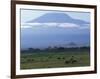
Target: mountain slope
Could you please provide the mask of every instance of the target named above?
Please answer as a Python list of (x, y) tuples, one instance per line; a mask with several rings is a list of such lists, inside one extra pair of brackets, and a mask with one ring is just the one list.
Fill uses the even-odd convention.
[(40, 23), (72, 23), (80, 25), (85, 24), (90, 24), (87, 22), (82, 20), (76, 19), (75, 19), (64, 13), (47, 13), (35, 19), (28, 21), (28, 23), (35, 23), (33, 22)]

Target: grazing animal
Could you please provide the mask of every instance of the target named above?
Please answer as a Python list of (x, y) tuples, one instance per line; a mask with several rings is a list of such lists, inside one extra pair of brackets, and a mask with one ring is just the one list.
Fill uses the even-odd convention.
[(66, 64), (71, 64), (69, 63), (73, 64), (77, 62), (77, 61), (74, 57), (73, 55), (70, 59), (65, 61)]
[(72, 60), (71, 63), (73, 64), (77, 62), (77, 60)]
[(71, 62), (68, 60), (66, 60), (65, 63), (68, 64)]

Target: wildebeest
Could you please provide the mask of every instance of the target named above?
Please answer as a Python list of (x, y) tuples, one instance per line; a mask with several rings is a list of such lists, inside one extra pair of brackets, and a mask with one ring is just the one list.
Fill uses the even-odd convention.
[(71, 64), (69, 63), (73, 64), (78, 62), (74, 57), (73, 55), (70, 59), (65, 61), (66, 64)]

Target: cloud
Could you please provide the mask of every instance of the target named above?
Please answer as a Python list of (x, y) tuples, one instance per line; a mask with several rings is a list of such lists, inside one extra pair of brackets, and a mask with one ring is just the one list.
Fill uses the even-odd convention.
[(39, 23), (24, 23), (20, 25), (23, 26), (34, 26), (38, 25), (38, 26), (43, 24)]
[(57, 27), (68, 28), (76, 28), (81, 27), (79, 25), (71, 23), (62, 23)]
[(32, 28), (32, 26), (28, 25), (21, 25), (21, 28)]
[(90, 25), (86, 25), (86, 24), (82, 26), (72, 23), (23, 23), (22, 25), (21, 23), (21, 28), (28, 28), (39, 27), (43, 27), (47, 28), (48, 27), (52, 27), (65, 28), (73, 28), (84, 29), (88, 29), (89, 27), (88, 26)]

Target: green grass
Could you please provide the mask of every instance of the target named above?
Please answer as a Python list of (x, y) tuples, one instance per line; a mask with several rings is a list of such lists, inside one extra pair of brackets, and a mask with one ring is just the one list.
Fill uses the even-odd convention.
[[(64, 51), (65, 52), (58, 52), (60, 53), (55, 52), (49, 53), (51, 52), (47, 53), (49, 52), (42, 53), (44, 52), (36, 53), (28, 53), (30, 52), (26, 53), (21, 53), (21, 60), (20, 65), (21, 69), (30, 69), (45, 68), (51, 68), (66, 67), (76, 67), (85, 66), (89, 66), (90, 64), (90, 58), (89, 51), (85, 51), (77, 52), (78, 53), (74, 52), (70, 52), (72, 51), (68, 52)], [(76, 60), (76, 62), (72, 63), (71, 62), (71, 59), (73, 55), (73, 60)], [(70, 61), (69, 63), (65, 63), (66, 61)]]

